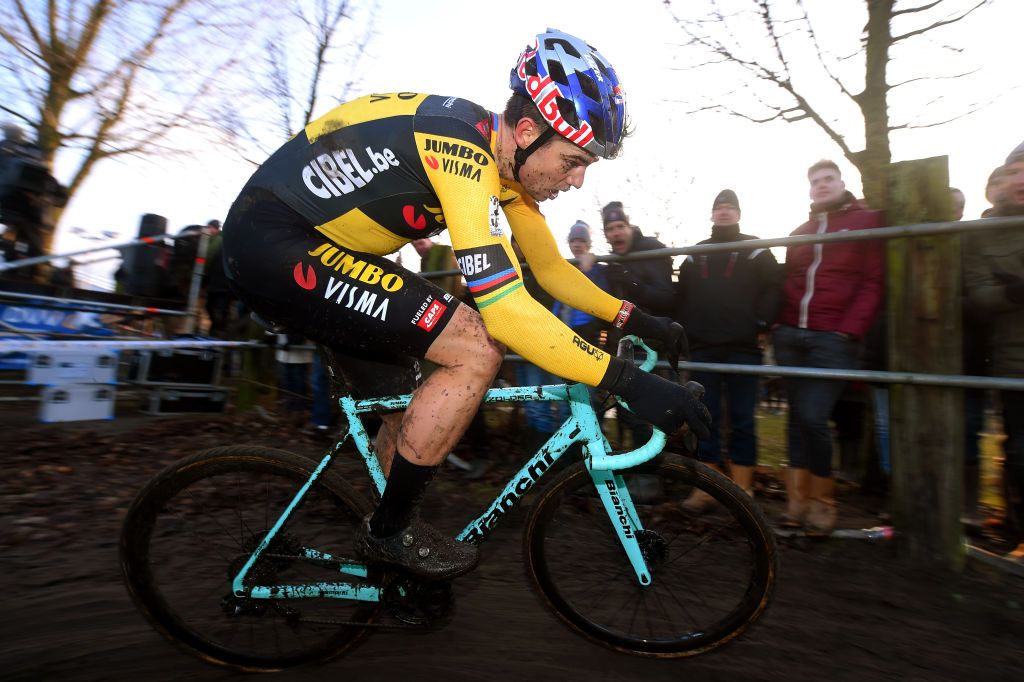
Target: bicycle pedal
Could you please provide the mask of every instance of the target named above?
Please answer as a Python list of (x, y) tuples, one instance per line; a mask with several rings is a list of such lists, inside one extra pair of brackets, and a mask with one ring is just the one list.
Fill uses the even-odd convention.
[(404, 626), (411, 626), (425, 629), (439, 627), (447, 622), (454, 608), (454, 594), (451, 581), (425, 582), (414, 577), (402, 574), (396, 574), (384, 585), (381, 601), (389, 615)]

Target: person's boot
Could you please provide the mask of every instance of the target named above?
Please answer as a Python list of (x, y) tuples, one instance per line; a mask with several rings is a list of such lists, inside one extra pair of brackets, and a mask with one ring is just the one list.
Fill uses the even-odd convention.
[(755, 467), (732, 464), (730, 470), (732, 480), (740, 487), (742, 488), (747, 495), (753, 498), (754, 494), (753, 485), (753, 480)]
[(807, 499), (810, 474), (808, 470), (804, 468), (788, 467), (784, 473), (784, 479), (787, 496), (787, 508), (780, 518), (780, 523), (783, 527), (796, 528), (803, 526), (807, 510)]
[[(699, 514), (709, 510), (717, 503), (713, 497), (699, 489), (694, 488), (689, 496), (683, 501), (682, 505), (683, 509), (691, 513)], [(720, 465), (707, 463), (706, 466), (720, 472), (722, 471)]]
[(835, 527), (837, 518), (837, 509), (834, 494), (835, 483), (833, 477), (823, 477), (811, 475), (810, 479), (807, 512), (805, 517), (807, 532), (811, 534), (822, 535), (829, 535)]

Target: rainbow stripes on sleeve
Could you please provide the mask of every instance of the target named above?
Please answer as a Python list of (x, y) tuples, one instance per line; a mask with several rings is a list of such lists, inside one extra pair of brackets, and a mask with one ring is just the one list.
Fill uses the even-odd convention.
[(509, 259), (501, 244), (494, 244), (485, 246), (456, 251), (457, 262), (466, 279), (468, 287), (478, 307), (482, 309), (500, 300), (523, 286), (522, 280)]

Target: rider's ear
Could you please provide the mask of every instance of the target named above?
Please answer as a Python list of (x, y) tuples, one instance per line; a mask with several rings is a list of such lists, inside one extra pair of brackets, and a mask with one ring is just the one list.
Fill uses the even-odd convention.
[(533, 120), (528, 117), (522, 117), (517, 123), (514, 129), (514, 135), (516, 144), (521, 148), (526, 149), (539, 135), (539, 127)]

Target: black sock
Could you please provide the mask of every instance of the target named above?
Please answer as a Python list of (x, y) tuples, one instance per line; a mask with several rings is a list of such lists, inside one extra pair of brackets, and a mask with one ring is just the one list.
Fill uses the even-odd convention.
[(370, 520), (370, 530), (375, 537), (386, 537), (394, 534), (405, 528), (411, 521), (427, 486), (438, 470), (439, 466), (420, 466), (409, 461), (397, 452), (392, 464), (387, 484), (379, 505)]

